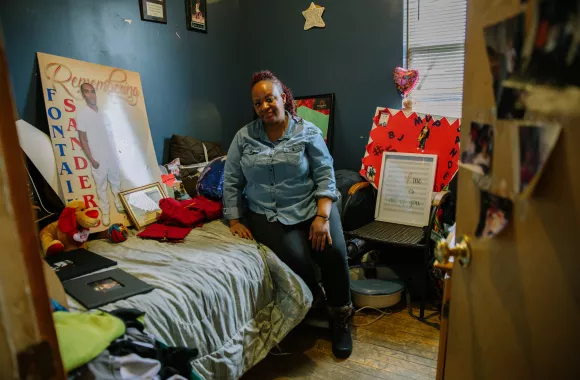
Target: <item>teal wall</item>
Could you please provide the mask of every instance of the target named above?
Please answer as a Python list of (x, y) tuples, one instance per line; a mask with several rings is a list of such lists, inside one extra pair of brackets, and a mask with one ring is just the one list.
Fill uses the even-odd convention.
[(19, 0), (0, 3), (0, 20), (3, 29), (15, 98), (20, 117), (42, 129), (48, 128), (35, 58), (37, 51), (140, 72), (153, 142), (159, 162), (165, 161), (167, 140), (174, 133), (194, 136), (201, 139), (219, 141), (227, 148), (235, 132), (252, 118), (249, 83), (252, 72), (262, 69), (271, 69), (291, 88), (296, 96), (329, 93), (336, 93), (335, 127), (333, 134), (333, 150), (336, 169), (359, 169), (376, 106), (400, 107), (400, 99), (396, 93), (391, 78), (393, 68), (402, 64), (403, 0), (318, 0), (318, 4), (327, 7), (323, 17), (327, 25), (325, 29), (303, 30), (304, 20), (301, 12), (309, 6), (310, 0), (210, 0), (208, 6), (208, 34), (188, 31), (185, 26), (185, 6), (183, 0), (167, 0), (168, 24), (140, 21), (138, 0)]
[[(186, 30), (185, 0), (167, 0), (168, 24), (141, 21), (138, 0), (20, 0), (0, 2), (0, 19), (4, 35), (14, 95), (20, 117), (43, 130), (47, 125), (35, 54), (41, 52), (136, 71), (140, 73), (151, 132), (158, 161), (164, 161), (167, 140), (174, 133), (193, 136), (201, 139), (219, 141), (227, 146), (239, 126), (251, 119), (251, 113), (240, 99), (242, 92), (242, 69), (239, 61), (241, 34), (240, 4), (238, 0), (224, 0), (208, 4), (208, 34)], [(124, 19), (133, 20), (129, 24)]]

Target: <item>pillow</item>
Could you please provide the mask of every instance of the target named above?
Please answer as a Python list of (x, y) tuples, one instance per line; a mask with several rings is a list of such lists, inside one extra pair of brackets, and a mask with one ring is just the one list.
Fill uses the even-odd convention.
[(174, 134), (171, 139), (169, 150), (169, 160), (172, 161), (178, 158), (180, 159), (180, 163), (185, 166), (208, 162), (218, 157), (225, 155), (219, 143), (215, 142), (203, 142), (200, 140), (187, 136), (176, 135)]

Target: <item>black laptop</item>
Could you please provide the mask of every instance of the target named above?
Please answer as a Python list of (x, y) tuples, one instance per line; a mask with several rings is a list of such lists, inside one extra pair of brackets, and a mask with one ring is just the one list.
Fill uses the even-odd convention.
[(73, 251), (63, 252), (48, 256), (45, 259), (55, 272), (61, 281), (64, 281), (75, 278), (117, 265), (117, 262), (81, 248)]

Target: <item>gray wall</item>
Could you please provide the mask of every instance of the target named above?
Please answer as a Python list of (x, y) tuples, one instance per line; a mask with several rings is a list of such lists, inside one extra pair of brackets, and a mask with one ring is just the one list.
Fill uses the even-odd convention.
[(243, 22), (247, 35), (245, 51), (249, 53), (244, 77), (248, 82), (252, 72), (262, 69), (270, 69), (291, 88), (295, 96), (331, 93), (336, 93), (335, 124), (333, 143), (333, 152), (336, 168), (359, 170), (375, 110), (377, 106), (401, 108), (401, 100), (394, 87), (392, 80), (392, 70), (402, 64), (403, 18), (403, 0), (317, 0), (316, 4), (326, 7), (323, 17), (327, 28), (303, 31), (304, 19), (301, 12), (310, 6), (310, 0), (242, 0)]
[[(240, 6), (238, 0), (213, 1), (208, 6), (208, 35), (187, 30), (185, 26), (185, 0), (167, 0), (168, 24), (141, 21), (138, 0), (13, 0), (0, 3), (0, 20), (3, 28), (14, 94), (20, 117), (42, 129), (47, 128), (47, 124), (35, 57), (37, 51), (140, 72), (151, 132), (158, 161), (164, 161), (166, 140), (174, 133), (188, 135), (207, 140), (220, 141), (227, 146), (236, 130), (251, 117), (251, 111), (239, 101), (243, 93), (242, 70), (238, 62), (240, 51)], [(123, 19), (133, 20), (130, 24)]]

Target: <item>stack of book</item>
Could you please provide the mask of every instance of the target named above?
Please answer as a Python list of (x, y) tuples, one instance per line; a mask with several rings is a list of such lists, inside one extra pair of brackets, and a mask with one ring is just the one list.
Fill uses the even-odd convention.
[(45, 257), (46, 261), (52, 268), (62, 282), (66, 292), (81, 304), (88, 309), (92, 309), (139, 294), (145, 293), (154, 290), (152, 286), (118, 268), (102, 271), (106, 269), (116, 266), (117, 262), (84, 249), (78, 249), (73, 251), (63, 252)]

